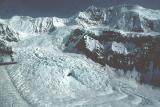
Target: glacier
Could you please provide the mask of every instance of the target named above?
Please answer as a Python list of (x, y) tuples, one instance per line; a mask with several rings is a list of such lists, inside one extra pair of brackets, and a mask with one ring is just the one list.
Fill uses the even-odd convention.
[[(70, 18), (42, 17), (34, 18), (27, 16), (15, 16), (9, 19), (0, 19), (0, 44), (0, 52), (6, 50), (12, 49), (15, 53), (13, 53), (13, 57), (17, 64), (5, 66), (0, 66), (0, 73), (1, 77), (0, 82), (0, 106), (3, 107), (117, 107), (121, 106), (126, 107), (159, 107), (160, 103), (160, 91), (158, 87), (143, 83), (141, 79), (142, 75), (146, 75), (151, 74), (146, 78), (151, 84), (153, 78), (151, 72), (142, 73), (133, 65), (133, 69), (123, 69), (112, 66), (113, 60), (108, 60), (112, 58), (114, 53), (116, 57), (119, 55), (126, 56), (131, 54), (140, 48), (141, 50), (141, 44), (139, 47), (133, 41), (123, 42), (127, 38), (142, 40), (144, 38), (152, 38), (157, 44), (156, 50), (160, 49), (158, 44), (160, 29), (160, 10), (147, 9), (137, 5), (120, 5), (107, 8), (97, 8), (92, 6), (82, 12), (80, 12)], [(123, 65), (127, 63), (134, 65), (134, 61), (124, 59), (126, 60), (118, 60), (119, 63)], [(158, 66), (153, 72), (158, 75), (159, 70)], [(143, 45), (146, 49), (151, 48), (147, 45)], [(113, 52), (111, 55), (105, 54), (105, 53)], [(103, 61), (107, 57), (107, 63)], [(107, 40), (111, 39), (110, 41), (106, 41), (106, 36), (108, 37)], [(153, 68), (151, 64), (149, 68)], [(149, 52), (147, 50), (143, 52)]]

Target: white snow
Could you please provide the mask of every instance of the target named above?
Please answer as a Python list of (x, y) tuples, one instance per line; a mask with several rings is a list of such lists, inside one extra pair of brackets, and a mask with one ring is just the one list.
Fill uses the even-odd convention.
[[(114, 69), (108, 66), (103, 67), (100, 65), (87, 58), (83, 55), (79, 54), (62, 52), (65, 47), (64, 45), (69, 35), (74, 29), (79, 28), (93, 32), (98, 34), (102, 31), (109, 26), (103, 26), (100, 28), (102, 20), (98, 22), (98, 26), (92, 29), (92, 24), (97, 25), (97, 21), (88, 20), (94, 23), (91, 24), (91, 25), (80, 19), (74, 19), (79, 23), (69, 23), (66, 27), (67, 19), (61, 19), (53, 17), (39, 18), (35, 18), (19, 16), (16, 16), (6, 21), (0, 21), (6, 24), (11, 29), (19, 33), (19, 37), (20, 41), (12, 46), (15, 52), (14, 58), (19, 64), (4, 67), (0, 67), (0, 71), (1, 76), (0, 81), (0, 95), (0, 106), (5, 107), (11, 104), (10, 107), (20, 107), (24, 106), (27, 107), (31, 106), (38, 107), (121, 107), (159, 107), (160, 103), (160, 91), (158, 87), (154, 89), (150, 86), (140, 84), (136, 81), (141, 77), (135, 70), (124, 73), (123, 71)], [(113, 42), (111, 47), (113, 51), (122, 54), (128, 54), (128, 47), (133, 47), (121, 43)], [(96, 44), (98, 44), (97, 41), (93, 41), (86, 36), (87, 44), (90, 50), (93, 50)], [(80, 13), (79, 15), (84, 18), (87, 18), (84, 13)], [(56, 28), (52, 32), (48, 32), (54, 27)], [(127, 32), (125, 29), (121, 29), (122, 31)], [(105, 16), (104, 20), (107, 20), (107, 16)], [(13, 83), (13, 87), (12, 85), (7, 85)], [(5, 106), (4, 100), (7, 104)], [(156, 19), (159, 16), (155, 16)], [(11, 95), (10, 92), (14, 92)], [(15, 96), (16, 99), (12, 98)], [(72, 21), (73, 19), (69, 20)]]
[(75, 19), (78, 24), (86, 28), (101, 26), (108, 26), (109, 28), (121, 30), (125, 31), (134, 32), (134, 31), (138, 33), (141, 32), (149, 33), (150, 32), (160, 32), (159, 28), (160, 24), (160, 10), (157, 10), (147, 9), (137, 5), (130, 5), (132, 6), (126, 5), (121, 5), (117, 6), (114, 6), (110, 8), (106, 9), (102, 8), (90, 7), (85, 11), (83, 12), (79, 12), (78, 16)]
[(84, 38), (86, 42), (85, 41), (86, 45), (86, 48), (90, 50), (91, 51), (96, 50), (94, 49), (100, 48), (100, 42), (99, 44), (98, 40), (94, 40), (94, 39), (86, 35), (85, 37), (84, 35)]
[(9, 21), (9, 26), (14, 29), (18, 31), (24, 32), (27, 33), (35, 33), (48, 32), (56, 27), (60, 27), (65, 26), (65, 20), (63, 19), (58, 18), (54, 17), (47, 17), (43, 18), (41, 17), (37, 18), (33, 18), (25, 16), (16, 16), (12, 17)]
[(139, 8), (135, 8), (132, 10), (130, 11), (133, 11), (137, 13), (139, 13), (140, 16), (145, 17), (152, 20), (157, 20), (158, 19), (159, 21), (160, 17), (160, 10), (157, 10), (147, 9), (140, 6), (137, 7)]
[(126, 47), (123, 45), (125, 44), (114, 42), (113, 41), (112, 45), (111, 49), (112, 47), (112, 51), (116, 52), (120, 54), (124, 54), (124, 55), (128, 54)]

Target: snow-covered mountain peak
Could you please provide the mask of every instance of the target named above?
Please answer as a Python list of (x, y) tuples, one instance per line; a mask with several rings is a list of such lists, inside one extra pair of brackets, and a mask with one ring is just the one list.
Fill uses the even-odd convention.
[(102, 27), (100, 28), (105, 27), (111, 29), (119, 30), (125, 32), (147, 33), (152, 32), (160, 32), (160, 11), (158, 10), (147, 9), (138, 5), (119, 5), (117, 6), (113, 6), (109, 8), (98, 8), (94, 6), (92, 6), (88, 7), (85, 11), (79, 13), (67, 19), (67, 18), (47, 17), (40, 17), (34, 18), (27, 16), (14, 16), (11, 18), (4, 21), (5, 20), (0, 20), (0, 23), (5, 23), (9, 28), (13, 29), (18, 32), (29, 33), (29, 34), (38, 33), (49, 33), (54, 31), (57, 27), (70, 26), (74, 25), (81, 26), (84, 28), (88, 28), (97, 27), (95, 28)]
[(89, 25), (93, 26), (96, 25), (100, 25), (106, 20), (105, 17), (106, 13), (105, 15), (105, 9), (97, 8), (93, 6), (91, 6), (88, 8), (83, 12), (79, 12), (79, 13), (76, 19), (77, 23), (85, 27), (87, 27)]
[(103, 9), (105, 8), (97, 8), (93, 6), (92, 6), (88, 8), (84, 11), (79, 13), (76, 19), (77, 23), (83, 26), (83, 27), (100, 26), (106, 26), (110, 28), (115, 29), (126, 31), (135, 32), (160, 32), (160, 11), (158, 10), (147, 9), (141, 6), (137, 5), (119, 5), (117, 6), (113, 6), (109, 8)]
[(9, 21), (9, 26), (11, 26), (11, 28), (16, 29), (18, 31), (20, 31), (28, 33), (39, 33), (52, 32), (56, 27), (60, 27), (65, 26), (65, 19), (55, 18), (57, 17), (42, 17), (34, 18), (26, 16), (16, 16), (12, 17)]

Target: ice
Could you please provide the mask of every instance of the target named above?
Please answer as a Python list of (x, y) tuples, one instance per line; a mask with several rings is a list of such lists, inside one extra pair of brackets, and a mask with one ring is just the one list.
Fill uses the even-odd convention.
[[(157, 10), (149, 10), (138, 6), (134, 6), (131, 8), (127, 7), (117, 6), (108, 9), (108, 11), (114, 10), (113, 15), (116, 15), (110, 23), (107, 23), (112, 14), (106, 13), (107, 9), (99, 9), (97, 8), (91, 7), (75, 16), (71, 18), (42, 17), (34, 18), (26, 16), (15, 16), (10, 19), (1, 19), (0, 22), (4, 28), (8, 28), (8, 30), (2, 29), (5, 33), (10, 30), (18, 38), (18, 42), (14, 43), (7, 41), (12, 47), (15, 53), (14, 58), (18, 63), (15, 65), (0, 67), (0, 107), (31, 107), (29, 106), (37, 107), (121, 107), (159, 107), (160, 93), (159, 88), (154, 88), (151, 86), (138, 83), (141, 75), (136, 70), (123, 72), (125, 71), (113, 68), (107, 65), (103, 66), (93, 61), (82, 54), (73, 53), (64, 51), (66, 42), (69, 37), (71, 32), (78, 28), (87, 32), (91, 32), (99, 35), (102, 31), (112, 29), (125, 34), (130, 33), (134, 35), (147, 34), (147, 32), (152, 34), (159, 32), (158, 28), (150, 30), (148, 26), (143, 26), (143, 18), (147, 18), (155, 23), (155, 26), (159, 26), (159, 22), (160, 18), (158, 16), (160, 12)], [(140, 19), (136, 23), (136, 28), (140, 24), (146, 32), (142, 32), (130, 31), (133, 27), (128, 19), (124, 20), (123, 12), (125, 12), (127, 18), (133, 15), (132, 12), (138, 13)], [(111, 49), (115, 52), (125, 55), (129, 53), (129, 48), (135, 47), (130, 44), (123, 44), (120, 42), (112, 42)], [(86, 46), (91, 50), (97, 47), (98, 41), (94, 40), (86, 35), (83, 36), (87, 42)], [(115, 25), (118, 23), (121, 28), (117, 29)], [(149, 15), (153, 13), (152, 19)], [(93, 15), (98, 17), (90, 17)]]
[(115, 53), (116, 52), (120, 54), (124, 54), (124, 55), (128, 54), (126, 47), (123, 45), (125, 44), (114, 42), (112, 44), (112, 49)]

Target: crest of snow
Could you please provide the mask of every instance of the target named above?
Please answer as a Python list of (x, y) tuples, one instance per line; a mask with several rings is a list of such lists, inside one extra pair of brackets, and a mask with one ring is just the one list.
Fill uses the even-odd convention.
[(65, 26), (66, 20), (67, 19), (64, 19), (53, 17), (52, 21), (53, 19), (53, 25), (56, 27), (61, 27)]
[(133, 11), (139, 14), (139, 15), (148, 19), (155, 20), (160, 20), (160, 10), (157, 10), (147, 9), (140, 6), (136, 6), (136, 8), (134, 8), (130, 11)]
[(35, 18), (34, 18), (26, 16), (16, 16), (12, 17), (9, 21), (9, 26), (14, 29), (18, 31), (29, 33), (36, 33), (40, 32), (38, 33), (52, 32), (56, 27), (60, 27), (65, 26), (65, 19), (62, 19), (54, 17), (47, 17), (41, 18), (43, 17)]

